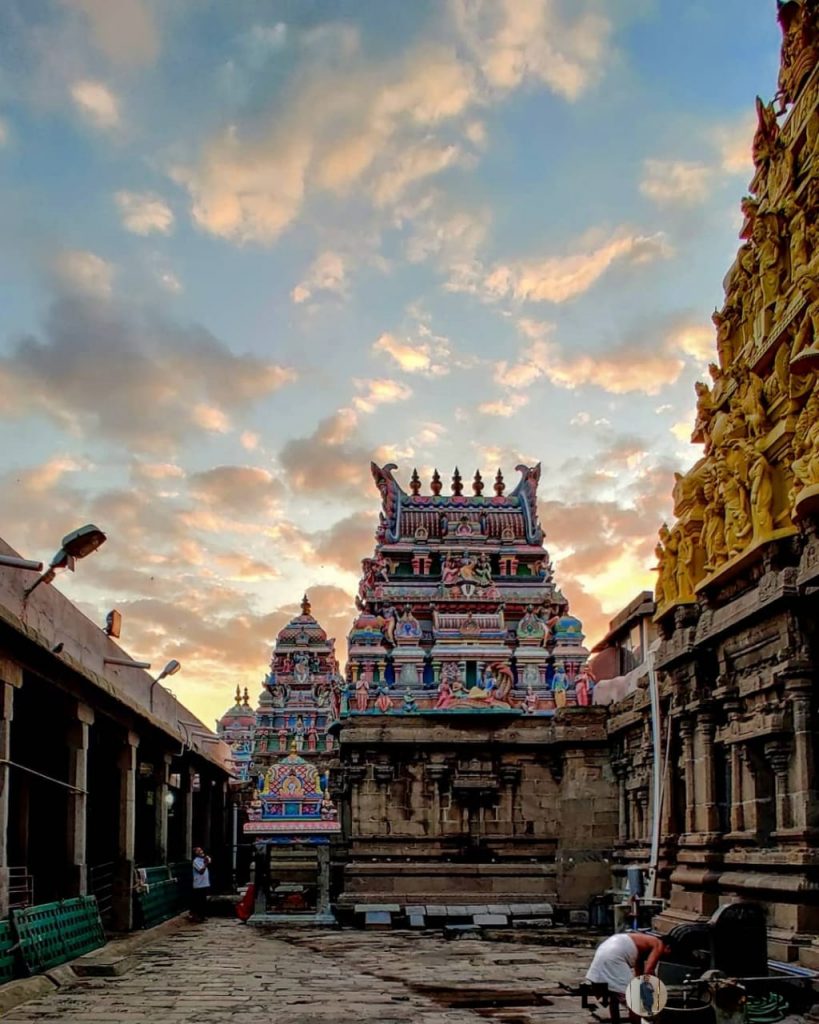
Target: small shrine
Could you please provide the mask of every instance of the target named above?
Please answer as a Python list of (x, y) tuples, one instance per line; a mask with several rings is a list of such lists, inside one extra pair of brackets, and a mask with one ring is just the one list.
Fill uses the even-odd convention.
[(549, 716), (557, 707), (589, 703), (588, 680), (582, 671), (588, 656), (580, 621), (568, 614), (568, 602), (554, 584), (552, 566), (545, 548), (536, 505), (540, 467), (518, 466), (521, 478), (509, 494), (500, 469), (488, 496), (480, 472), (476, 472), (468, 495), (457, 467), (452, 479), (452, 494), (444, 495), (437, 470), (433, 476), (430, 494), (422, 494), (417, 472), (413, 472), (408, 495), (393, 477), (394, 465), (372, 465), (372, 473), (383, 500), (374, 556), (364, 560), (357, 602), (359, 614), (350, 633), (346, 691), (342, 698), (341, 715), (462, 712), (509, 712)]
[(216, 733), (231, 749), (231, 767), (234, 778), (240, 782), (249, 781), (252, 761), (256, 723), (256, 715), (249, 705), (249, 695), (246, 687), (243, 696), (240, 689), (237, 685), (235, 696), (235, 704), (216, 723)]
[(340, 836), (340, 826), (336, 809), (329, 795), (327, 780), (316, 767), (298, 754), (293, 740), (290, 753), (260, 773), (243, 830), (245, 835), (255, 839), (256, 883), (256, 906), (249, 923), (262, 924), (294, 916), (308, 923), (331, 922), (329, 879), (329, 841)]

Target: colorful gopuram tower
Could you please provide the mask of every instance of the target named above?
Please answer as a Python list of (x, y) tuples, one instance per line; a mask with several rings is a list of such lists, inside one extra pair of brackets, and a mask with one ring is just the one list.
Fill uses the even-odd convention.
[(358, 905), (390, 903), (405, 908), (453, 905), (487, 909), (538, 906), (541, 910), (558, 901), (576, 909), (610, 882), (606, 857), (615, 837), (616, 797), (608, 765), (604, 710), (590, 707), (581, 622), (569, 615), (567, 600), (556, 587), (537, 512), (538, 467), (519, 466), (520, 480), (508, 494), (500, 471), (488, 495), (478, 472), (467, 495), (457, 469), (445, 496), (436, 470), (429, 494), (422, 494), (417, 472), (413, 472), (407, 493), (393, 476), (396, 466), (371, 466), (382, 504), (374, 554), (364, 560), (357, 615), (349, 636), (349, 661), (338, 721), (330, 728), (339, 735), (341, 812), (348, 854), (339, 906), (342, 914)]
[(334, 642), (312, 615), (309, 601), (306, 594), (301, 603), (301, 612), (278, 633), (271, 659), (269, 672), (264, 679), (256, 710), (250, 709), (247, 688), (242, 697), (237, 686), (236, 702), (217, 723), (217, 733), (232, 747), (235, 773), (239, 781), (257, 780), (275, 762), (292, 750), (298, 754), (304, 753), (324, 772), (334, 758), (334, 737), (327, 732), (328, 724), (338, 713), (340, 685)]
[(306, 594), (301, 601), (301, 613), (293, 619), (278, 633), (270, 664), (270, 670), (264, 681), (257, 708), (253, 765), (259, 774), (293, 748), (296, 754), (304, 753), (323, 770), (328, 756), (333, 752), (334, 737), (326, 732), (339, 685), (335, 643), (312, 615), (310, 603)]
[(544, 546), (536, 505), (540, 467), (518, 466), (522, 478), (508, 495), (500, 469), (489, 495), (478, 472), (467, 495), (457, 468), (452, 478), (452, 493), (445, 496), (436, 470), (429, 495), (422, 495), (417, 471), (413, 473), (408, 495), (393, 477), (393, 464), (371, 470), (383, 500), (374, 556), (364, 560), (358, 599), (360, 613), (349, 636), (347, 714), (418, 712), (460, 710), (549, 714), (558, 706), (588, 702), (588, 688), (574, 686), (588, 657), (580, 621), (568, 615), (568, 602), (555, 587), (551, 563)]

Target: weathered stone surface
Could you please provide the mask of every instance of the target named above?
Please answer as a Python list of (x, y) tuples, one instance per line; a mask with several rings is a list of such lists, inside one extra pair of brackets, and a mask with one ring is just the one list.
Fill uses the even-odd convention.
[(493, 1006), (500, 1017), (536, 1024), (576, 1024), (582, 1017), (578, 1001), (560, 988), (560, 982), (575, 982), (583, 975), (591, 956), (591, 950), (525, 944), (509, 945), (485, 941), (476, 933), (469, 942), (451, 942), (426, 934), (389, 932), (374, 934), (358, 931), (303, 931), (294, 936), (270, 935), (224, 919), (168, 934), (149, 948), (140, 949), (136, 969), (121, 977), (83, 979), (71, 989), (56, 990), (46, 979), (34, 979), (41, 994), (46, 988), (52, 994), (11, 1010), (3, 1023), (46, 1022), (53, 1024), (267, 1024), (335, 1024), (352, 1020), (360, 1024), (482, 1024), (482, 1009)]
[(475, 914), (473, 920), (475, 925), (483, 927), (496, 927), (508, 925), (508, 915), (499, 913)]

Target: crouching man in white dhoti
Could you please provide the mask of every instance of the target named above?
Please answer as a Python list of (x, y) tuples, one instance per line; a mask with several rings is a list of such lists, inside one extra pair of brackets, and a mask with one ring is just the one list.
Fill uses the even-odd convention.
[(629, 932), (614, 935), (606, 939), (597, 947), (594, 957), (586, 975), (586, 980), (593, 984), (606, 985), (611, 993), (617, 995), (619, 1003), (624, 1003), (624, 993), (631, 980), (636, 976), (653, 974), (657, 964), (662, 956), (670, 952), (670, 947), (664, 939), (641, 932)]

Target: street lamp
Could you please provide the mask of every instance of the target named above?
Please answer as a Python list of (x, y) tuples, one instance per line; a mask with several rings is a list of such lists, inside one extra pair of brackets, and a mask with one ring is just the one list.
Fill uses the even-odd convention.
[[(66, 535), (62, 540), (60, 549), (51, 560), (47, 571), (37, 578), (32, 585), (24, 589), (24, 599), (27, 599), (34, 589), (42, 583), (51, 583), (55, 577), (57, 569), (67, 569), (74, 572), (75, 560), (84, 558), (99, 548), (106, 541), (106, 535), (98, 528), (92, 524), (88, 524)], [(21, 566), (33, 568), (33, 563), (29, 566)]]
[(175, 674), (180, 670), (181, 666), (179, 661), (172, 659), (165, 666), (162, 671), (151, 684), (149, 695), (149, 704), (150, 710), (153, 710), (153, 696), (155, 687), (162, 679)]

